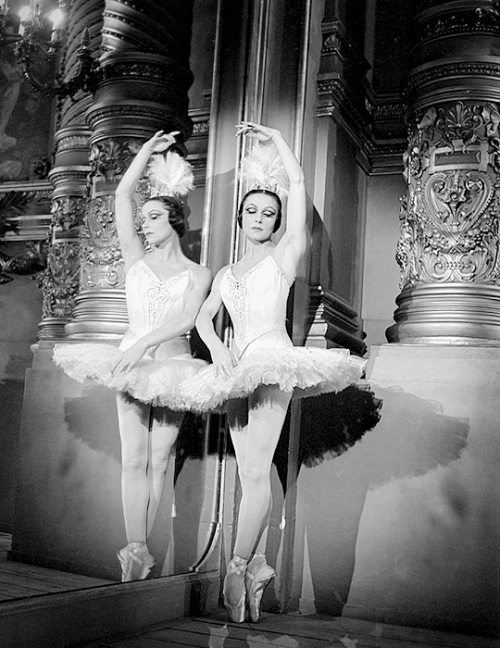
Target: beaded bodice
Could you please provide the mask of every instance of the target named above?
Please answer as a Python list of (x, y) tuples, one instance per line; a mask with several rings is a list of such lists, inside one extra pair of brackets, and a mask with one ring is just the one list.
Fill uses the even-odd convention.
[(140, 337), (158, 328), (169, 321), (183, 310), (187, 299), (192, 289), (192, 271), (188, 269), (165, 280), (160, 279), (149, 267), (142, 258), (131, 267), (127, 274), (125, 284), (129, 322), (129, 328), (135, 336)]
[(290, 286), (284, 274), (273, 256), (269, 255), (245, 273), (240, 279), (236, 279), (231, 268), (228, 268), (221, 281), (220, 289), (222, 299), (233, 322), (235, 350), (239, 357), (248, 345), (254, 340), (267, 333), (278, 330), (285, 331), (286, 307)]

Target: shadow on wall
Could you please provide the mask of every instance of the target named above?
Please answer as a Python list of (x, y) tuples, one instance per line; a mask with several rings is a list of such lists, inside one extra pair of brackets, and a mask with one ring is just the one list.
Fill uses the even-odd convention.
[(302, 601), (310, 599), (317, 612), (340, 616), (349, 596), (355, 563), (355, 553), (360, 521), (368, 491), (396, 480), (425, 475), (442, 466), (448, 466), (459, 458), (466, 445), (469, 432), (468, 422), (444, 415), (439, 404), (422, 399), (397, 388), (382, 388), (374, 386), (377, 397), (383, 400), (381, 420), (373, 430), (365, 434), (360, 442), (343, 455), (309, 469), (302, 469), (298, 478), (299, 486), (297, 537), (309, 562), (310, 574), (307, 578), (310, 584), (308, 592), (304, 581), (301, 595)]

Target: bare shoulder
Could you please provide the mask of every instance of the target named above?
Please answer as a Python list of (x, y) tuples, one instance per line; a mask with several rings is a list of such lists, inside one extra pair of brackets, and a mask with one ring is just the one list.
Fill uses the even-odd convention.
[(209, 285), (212, 280), (212, 274), (211, 270), (207, 267), (197, 263), (190, 261), (189, 265), (197, 282)]
[(216, 273), (214, 283), (219, 282), (226, 273), (229, 268), (230, 268), (230, 264), (228, 264), (224, 266)]
[(215, 290), (218, 291), (218, 287), (222, 279), (222, 278), (225, 274), (230, 266), (231, 265), (226, 265), (219, 269), (216, 273), (211, 286), (212, 292)]

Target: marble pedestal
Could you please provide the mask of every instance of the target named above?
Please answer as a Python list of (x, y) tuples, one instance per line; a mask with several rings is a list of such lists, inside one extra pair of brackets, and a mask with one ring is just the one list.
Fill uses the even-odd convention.
[(297, 604), (298, 608), (383, 622), (488, 636), (500, 636), (500, 567), (500, 348), (480, 347), (395, 345), (372, 347), (366, 378), (383, 402), (381, 422), (347, 453), (311, 469), (302, 468), (299, 476), (295, 560)]

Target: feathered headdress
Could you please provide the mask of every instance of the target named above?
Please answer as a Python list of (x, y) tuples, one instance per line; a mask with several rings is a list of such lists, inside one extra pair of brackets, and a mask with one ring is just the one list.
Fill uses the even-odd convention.
[(274, 145), (270, 144), (266, 145), (257, 142), (243, 160), (241, 167), (241, 172), (242, 180), (247, 183), (247, 190), (258, 189), (262, 189), (274, 192), (281, 198), (288, 194), (289, 184), (289, 180), (284, 168), (280, 157)]
[(148, 164), (148, 175), (151, 185), (151, 197), (162, 195), (179, 197), (184, 196), (194, 188), (194, 180), (192, 168), (185, 158), (174, 151), (169, 151), (165, 154), (157, 154), (152, 156)]

